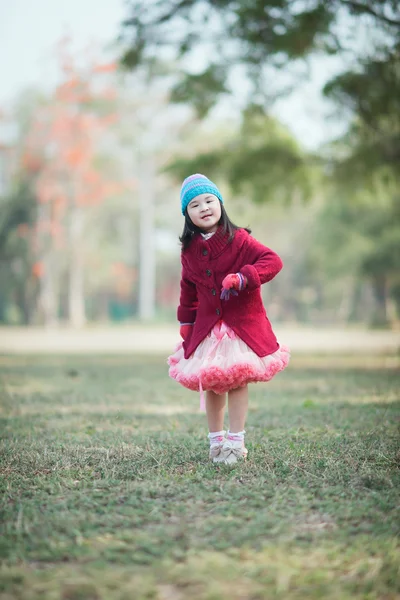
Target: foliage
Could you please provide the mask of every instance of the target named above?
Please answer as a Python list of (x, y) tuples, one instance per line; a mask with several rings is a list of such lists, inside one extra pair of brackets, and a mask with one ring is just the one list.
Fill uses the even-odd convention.
[(397, 172), (400, 161), (400, 55), (398, 52), (383, 59), (372, 59), (363, 63), (360, 70), (356, 72), (345, 72), (326, 84), (324, 91), (327, 96), (336, 101), (343, 111), (349, 111), (356, 116), (341, 146), (347, 145), (346, 157), (338, 155), (345, 167), (339, 174), (341, 180), (344, 175), (351, 186), (358, 187), (367, 183), (371, 185), (377, 169), (386, 167), (386, 173), (390, 177), (390, 170)]
[(37, 177), (37, 193), (39, 202), (43, 204), (51, 204), (52, 221), (57, 222), (70, 205), (92, 205), (100, 202), (115, 189), (104, 176), (104, 171), (96, 169), (95, 160), (96, 144), (101, 133), (117, 120), (112, 108), (116, 93), (107, 79), (102, 82), (98, 79), (116, 68), (112, 65), (89, 64), (84, 71), (74, 64), (73, 58), (63, 49), (58, 58), (62, 79), (51, 98), (35, 115), (25, 140), (23, 160), (25, 168)]
[[(400, 315), (400, 299), (398, 295), (400, 266), (400, 203), (395, 178), (388, 182), (386, 177), (380, 176), (379, 170), (371, 171), (366, 178), (365, 187), (360, 189), (357, 194), (349, 190), (346, 175), (351, 178), (350, 165), (345, 161), (338, 165), (338, 171), (344, 175), (342, 179), (337, 175), (327, 191), (327, 201), (319, 208), (312, 230), (312, 239), (307, 258), (313, 265), (313, 282), (324, 280), (329, 281), (336, 280), (341, 281), (350, 294), (349, 299), (352, 304), (356, 301), (357, 282), (368, 281), (375, 298), (375, 309), (371, 312), (369, 320), (376, 325), (386, 325), (397, 320)], [(390, 301), (394, 302), (396, 310), (390, 310)]]
[(179, 103), (192, 102), (195, 108), (197, 113), (200, 118), (205, 117), (214, 104), (216, 95), (218, 95), (228, 91), (224, 81), (225, 74), (222, 69), (210, 66), (201, 74), (190, 74), (186, 76), (185, 80), (175, 86), (171, 95), (171, 101)]
[[(400, 315), (399, 279), (400, 265), (400, 197), (399, 192), (400, 180), (398, 167), (400, 156), (400, 54), (390, 54), (384, 58), (366, 61), (359, 72), (344, 73), (325, 86), (325, 93), (357, 115), (346, 135), (333, 146), (332, 153), (334, 157), (331, 186), (336, 207), (327, 207), (321, 219), (329, 230), (323, 247), (329, 251), (335, 243), (334, 236), (344, 238), (336, 247), (340, 247), (342, 255), (352, 257), (352, 270), (362, 278), (366, 278), (371, 282), (376, 300), (377, 310), (373, 320), (377, 324), (384, 324)], [(388, 316), (389, 297), (393, 300), (397, 308), (397, 315)]]
[(168, 170), (183, 179), (188, 173), (205, 172), (210, 176), (222, 178), (229, 183), (234, 194), (246, 196), (259, 203), (274, 199), (288, 201), (294, 197), (307, 199), (311, 196), (313, 171), (311, 164), (312, 157), (303, 152), (292, 136), (277, 120), (266, 114), (263, 108), (253, 104), (243, 113), (239, 131), (232, 126), (230, 136), (220, 143), (214, 142), (209, 151), (186, 158), (178, 158), (169, 165)]
[[(169, 50), (185, 67), (173, 93), (175, 100), (193, 103), (202, 117), (226, 92), (236, 92), (229, 85), (233, 72), (239, 65), (244, 69), (247, 83), (251, 82), (246, 102), (247, 107), (257, 104), (268, 108), (279, 92), (274, 85), (273, 68), (289, 67), (314, 53), (338, 53), (351, 67), (326, 84), (324, 93), (336, 102), (338, 108), (349, 112), (358, 140), (353, 155), (348, 151), (348, 161), (352, 175), (352, 185), (357, 188), (370, 168), (398, 165), (400, 156), (399, 100), (400, 96), (400, 4), (394, 0), (311, 0), (303, 3), (290, 0), (244, 0), (236, 2), (187, 0), (160, 2), (154, 0), (145, 4), (139, 1), (130, 3), (130, 17), (123, 23), (121, 36), (128, 48), (121, 62), (131, 69), (159, 57), (169, 56)], [(270, 155), (258, 154), (244, 146), (240, 163), (245, 166), (244, 171), (267, 185), (269, 172), (265, 168), (265, 158), (271, 166)], [(286, 174), (296, 171), (297, 161), (293, 162), (287, 152), (282, 156), (279, 150), (272, 154), (272, 162), (280, 163)], [(369, 32), (368, 49), (356, 39), (360, 25)], [(193, 73), (193, 61), (201, 55), (206, 65), (202, 73)], [(233, 154), (230, 169), (239, 178), (244, 177)]]
[(0, 200), (0, 321), (19, 321), (27, 324), (30, 319), (37, 291), (37, 283), (34, 271), (34, 255), (32, 251), (32, 237), (30, 233), (36, 219), (37, 205), (31, 187), (30, 182), (21, 180), (9, 194)]
[(32, 113), (29, 123), (24, 123), (20, 169), (29, 175), (38, 206), (36, 219), (32, 226), (35, 242), (32, 248), (39, 266), (41, 321), (54, 324), (58, 320), (61, 294), (68, 299), (68, 314), (71, 324), (82, 325), (85, 321), (84, 285), (87, 278), (87, 268), (84, 249), (85, 222), (93, 208), (118, 192), (122, 186), (110, 177), (109, 171), (98, 159), (99, 153), (98, 146), (117, 119), (114, 110), (116, 93), (112, 76), (116, 65), (88, 59), (82, 67), (73, 57), (67, 41), (62, 41), (56, 53), (61, 80), (46, 100)]
[(1, 200), (0, 223), (0, 255), (2, 259), (10, 258), (7, 254), (7, 244), (10, 236), (19, 226), (24, 225), (28, 226), (34, 224), (36, 212), (36, 207), (30, 184), (26, 181), (20, 181), (15, 189), (7, 196)]
[(0, 444), (1, 494), (1, 593), (10, 598), (88, 598), (122, 600), (129, 598), (241, 598), (314, 599), (395, 597), (399, 593), (397, 508), (399, 487), (397, 429), (399, 371), (374, 355), (369, 370), (365, 356), (357, 369), (357, 357), (300, 357), (272, 383), (252, 386), (247, 438), (250, 460), (234, 469), (213, 466), (207, 460), (206, 424), (197, 412), (198, 398), (167, 378), (163, 357), (26, 357), (2, 358), (2, 440)]
[[(182, 0), (152, 1), (144, 3), (137, 0), (130, 3), (128, 17), (122, 25), (121, 38), (126, 42), (126, 50), (122, 60), (127, 67), (134, 68), (150, 60), (155, 56), (160, 57), (172, 55), (185, 60), (184, 83), (178, 82), (177, 89), (185, 89), (182, 99), (186, 101), (189, 97), (195, 101), (204, 94), (210, 100), (201, 106), (211, 105), (210, 101), (213, 96), (215, 102), (221, 94), (227, 91), (231, 71), (239, 64), (243, 65), (249, 80), (254, 81), (250, 97), (254, 97), (254, 93), (270, 95), (271, 91), (263, 89), (263, 67), (270, 65), (280, 68), (315, 51), (331, 53), (346, 52), (346, 34), (340, 36), (340, 29), (347, 20), (366, 20), (382, 33), (380, 38), (385, 40), (381, 45), (385, 50), (393, 48), (399, 40), (400, 22), (400, 9), (396, 0), (369, 0), (365, 1), (331, 0), (327, 2), (320, 0), (312, 0), (302, 3), (289, 0), (243, 0), (234, 3), (226, 0)], [(203, 72), (193, 77), (192, 62), (196, 51), (209, 59)]]

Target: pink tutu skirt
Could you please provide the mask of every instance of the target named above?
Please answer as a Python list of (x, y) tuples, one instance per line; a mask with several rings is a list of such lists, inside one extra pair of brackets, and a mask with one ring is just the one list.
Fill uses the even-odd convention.
[(244, 386), (249, 383), (270, 381), (276, 373), (283, 370), (288, 364), (290, 355), (288, 347), (282, 346), (271, 355), (260, 357), (229, 327), (223, 322), (218, 322), (208, 335), (199, 345), (189, 358), (185, 360), (182, 342), (178, 344), (173, 354), (168, 358), (169, 370), (169, 375), (185, 387), (194, 391), (211, 390), (219, 395), (233, 389)]

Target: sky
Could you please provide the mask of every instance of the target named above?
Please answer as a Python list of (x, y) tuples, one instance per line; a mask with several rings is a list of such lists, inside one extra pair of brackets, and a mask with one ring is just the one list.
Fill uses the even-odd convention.
[[(124, 0), (16, 0), (0, 0), (0, 107), (7, 107), (22, 90), (31, 84), (46, 88), (56, 81), (55, 62), (53, 58), (55, 46), (62, 36), (68, 34), (73, 38), (75, 48), (85, 48), (89, 45), (98, 45), (111, 44), (117, 37), (121, 21), (126, 17), (126, 6)], [(339, 66), (336, 58), (315, 58), (310, 63), (309, 74), (290, 96), (278, 101), (273, 108), (273, 114), (289, 127), (294, 134), (306, 148), (314, 149), (345, 131), (345, 124), (337, 117), (332, 117), (333, 107), (325, 100), (321, 98), (320, 90), (327, 79), (338, 71)]]

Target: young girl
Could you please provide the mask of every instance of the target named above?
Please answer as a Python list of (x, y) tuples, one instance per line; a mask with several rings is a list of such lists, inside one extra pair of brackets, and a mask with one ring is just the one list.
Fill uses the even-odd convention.
[[(169, 375), (188, 389), (200, 391), (201, 400), (206, 389), (206, 410), (209, 429), (210, 457), (214, 463), (232, 464), (247, 456), (244, 440), (244, 429), (248, 406), (248, 383), (269, 380), (288, 365), (289, 349), (279, 345), (273, 332), (261, 299), (260, 286), (274, 278), (283, 266), (278, 255), (254, 239), (247, 229), (238, 228), (229, 219), (223, 205), (223, 199), (216, 185), (202, 174), (194, 174), (184, 180), (180, 196), (182, 213), (186, 220), (181, 238), (182, 248), (181, 257), (182, 269), (180, 303), (177, 312), (183, 343), (178, 344), (176, 351), (168, 359)], [(226, 392), (228, 397), (229, 431), (223, 430)]]

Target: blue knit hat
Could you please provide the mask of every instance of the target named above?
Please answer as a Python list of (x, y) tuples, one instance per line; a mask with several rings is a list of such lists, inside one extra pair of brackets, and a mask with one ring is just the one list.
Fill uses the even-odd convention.
[(223, 205), (223, 200), (219, 190), (215, 184), (205, 176), (201, 174), (194, 174), (184, 179), (181, 189), (180, 197), (182, 214), (184, 215), (189, 202), (198, 195), (206, 193), (210, 193), (216, 196)]

